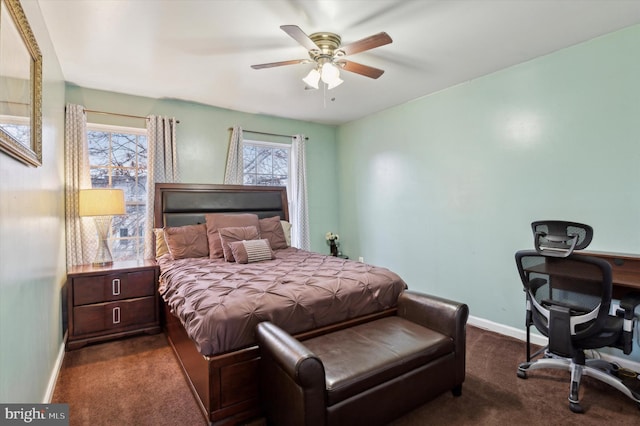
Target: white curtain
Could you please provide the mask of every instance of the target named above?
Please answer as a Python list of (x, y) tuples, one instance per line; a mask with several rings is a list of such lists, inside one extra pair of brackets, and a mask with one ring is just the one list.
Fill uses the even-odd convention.
[(243, 157), (243, 153), (241, 148), (241, 144), (243, 139), (243, 132), (242, 128), (234, 125), (229, 146), (226, 167), (224, 178), (224, 184), (231, 184), (242, 185), (244, 182)]
[(148, 149), (147, 182), (147, 207), (146, 224), (144, 232), (145, 237), (144, 244), (144, 259), (150, 259), (155, 258), (155, 254), (152, 249), (154, 245), (153, 240), (155, 185), (155, 183), (173, 183), (179, 181), (177, 167), (176, 130), (177, 121), (174, 117), (147, 116), (147, 137)]
[(292, 245), (301, 249), (310, 250), (310, 238), (308, 212), (306, 176), (305, 143), (306, 137), (301, 134), (292, 137), (292, 154), (291, 199), (292, 211), (290, 211), (290, 215), (292, 226)]
[(90, 218), (79, 218), (79, 190), (91, 188), (88, 146), (86, 139), (86, 116), (82, 105), (67, 104), (65, 122), (65, 211), (67, 267), (90, 263), (96, 247), (95, 230)]

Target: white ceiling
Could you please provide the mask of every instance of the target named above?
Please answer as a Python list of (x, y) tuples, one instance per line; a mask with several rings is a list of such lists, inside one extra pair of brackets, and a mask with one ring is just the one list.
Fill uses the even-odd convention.
[[(85, 87), (156, 98), (174, 98), (242, 111), (331, 124), (344, 123), (478, 77), (640, 22), (640, 0), (339, 0), (321, 1), (285, 0), (38, 0), (66, 81)], [(340, 33), (344, 45), (385, 30), (394, 43), (347, 57), (351, 60), (385, 70), (385, 74), (376, 80), (343, 71), (344, 84), (330, 91), (304, 89), (302, 79), (312, 67), (308, 64), (253, 70), (251, 64), (308, 58), (306, 50), (278, 27), (287, 24), (297, 25), (308, 34), (325, 31)]]

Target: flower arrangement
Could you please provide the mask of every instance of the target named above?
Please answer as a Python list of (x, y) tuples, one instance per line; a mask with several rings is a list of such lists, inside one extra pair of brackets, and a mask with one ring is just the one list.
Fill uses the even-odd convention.
[(332, 232), (327, 232), (325, 236), (326, 240), (330, 247), (330, 252), (332, 256), (338, 256), (339, 252), (338, 251), (338, 243), (339, 235)]
[(331, 245), (332, 241), (335, 245), (335, 242), (339, 239), (339, 235), (331, 232), (327, 232), (325, 236), (327, 241)]

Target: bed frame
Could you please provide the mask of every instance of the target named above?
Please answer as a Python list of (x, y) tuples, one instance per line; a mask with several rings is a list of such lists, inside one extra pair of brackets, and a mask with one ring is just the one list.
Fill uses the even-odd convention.
[[(190, 387), (205, 417), (211, 425), (235, 424), (262, 415), (258, 385), (258, 371), (259, 349), (255, 346), (213, 356), (202, 356), (178, 319), (170, 312), (168, 306), (163, 303), (162, 316), (164, 330), (170, 344), (184, 372)], [(255, 213), (261, 218), (279, 215), (284, 220), (289, 220), (286, 192), (284, 187), (195, 184), (170, 184), (160, 183), (155, 185), (154, 227), (175, 226), (204, 223), (206, 213)], [(305, 339), (395, 314), (394, 308), (336, 324), (296, 335), (297, 339)]]

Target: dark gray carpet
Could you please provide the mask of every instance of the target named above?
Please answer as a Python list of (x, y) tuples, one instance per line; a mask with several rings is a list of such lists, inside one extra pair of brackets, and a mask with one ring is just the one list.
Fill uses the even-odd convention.
[[(571, 413), (568, 407), (569, 373), (558, 371), (533, 371), (527, 380), (517, 379), (516, 372), (518, 363), (524, 360), (525, 352), (524, 342), (473, 327), (467, 327), (467, 374), (461, 398), (454, 398), (449, 391), (394, 422), (392, 426), (455, 425), (502, 425), (513, 424), (536, 425), (600, 425), (604, 424), (627, 425), (640, 425), (640, 411), (635, 403), (617, 391), (588, 377), (583, 379), (581, 402), (587, 413), (580, 415)], [(90, 346), (66, 353), (52, 402), (70, 404), (70, 425), (202, 425), (206, 424), (187, 385), (185, 378), (163, 334), (142, 336)]]

